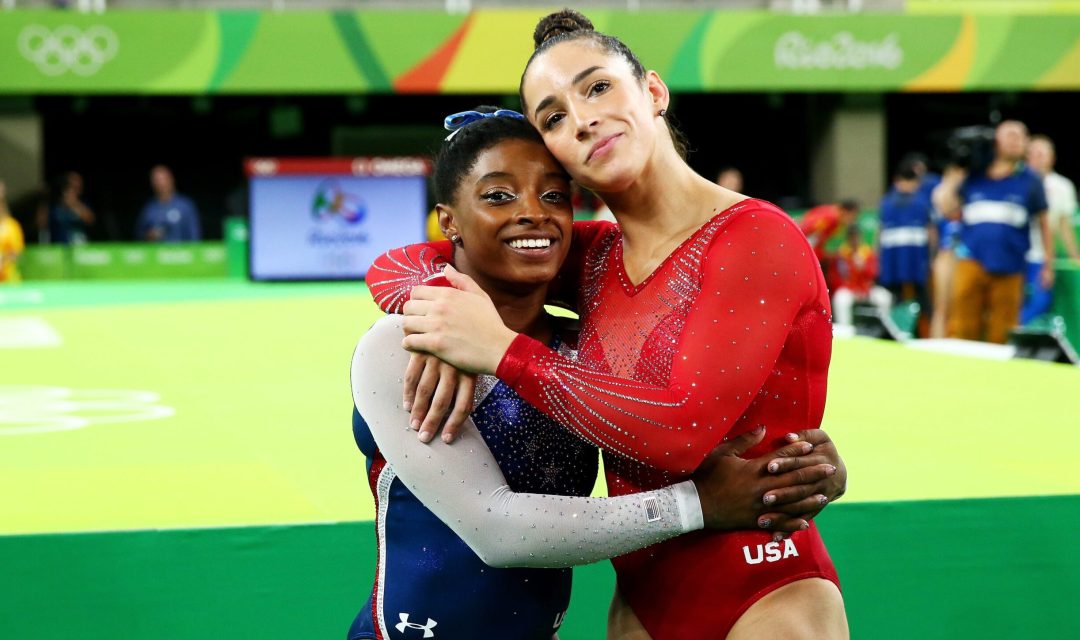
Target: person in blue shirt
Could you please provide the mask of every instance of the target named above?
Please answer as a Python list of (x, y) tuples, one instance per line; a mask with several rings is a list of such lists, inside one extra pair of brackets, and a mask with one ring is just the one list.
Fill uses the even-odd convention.
[[(915, 152), (907, 154), (902, 158), (898, 166), (902, 167), (909, 166), (914, 172), (918, 179), (917, 195), (930, 202), (933, 220), (936, 227), (937, 240), (930, 243), (931, 256), (935, 256), (944, 251), (950, 252), (958, 241), (963, 224), (958, 220), (951, 219), (945, 216), (934, 206), (932, 194), (942, 180), (942, 174), (930, 171), (924, 154)], [(936, 296), (933, 305), (935, 311), (938, 306)]]
[(48, 243), (69, 245), (86, 243), (88, 239), (88, 230), (95, 222), (95, 215), (82, 199), (84, 184), (83, 178), (79, 173), (72, 171), (60, 176), (54, 185), (55, 198), (48, 208), (46, 220)]
[[(1028, 142), (1028, 129), (1022, 122), (1007, 120), (998, 125), (995, 132), (995, 157), (985, 172), (969, 175), (960, 170), (948, 172), (934, 193), (935, 203), (944, 214), (955, 216), (958, 211), (964, 225), (956, 251), (958, 259), (952, 291), (949, 336), (962, 339), (1005, 343), (1009, 332), (1018, 322), (1024, 290), (1025, 258), (1030, 246), (1030, 229), (1032, 224), (1041, 224), (1046, 255), (1053, 253), (1046, 216), (1047, 204), (1042, 178), (1022, 163)], [(1054, 275), (1052, 264), (1047, 262), (1039, 277), (1045, 287), (1052, 286)]]
[(174, 178), (170, 169), (163, 165), (157, 165), (151, 171), (150, 178), (154, 196), (142, 209), (136, 226), (136, 239), (154, 242), (183, 242), (198, 241), (202, 238), (198, 211), (192, 199), (176, 192)]
[(957, 217), (951, 218), (944, 215), (933, 204), (932, 193), (942, 181), (942, 175), (929, 170), (927, 158), (923, 153), (914, 152), (903, 156), (900, 165), (910, 165), (920, 179), (918, 193), (930, 201), (933, 208), (933, 217), (936, 227), (936, 241), (932, 241), (930, 246), (931, 262), (931, 286), (932, 294), (929, 330), (929, 338), (945, 338), (950, 297), (956, 260), (954, 248), (958, 242), (962, 224)]
[(893, 188), (884, 196), (880, 204), (879, 258), (880, 270), (878, 278), (880, 285), (888, 290), (896, 301), (914, 299), (919, 303), (922, 317), (929, 319), (931, 311), (928, 285), (931, 246), (936, 244), (937, 228), (933, 221), (933, 206), (914, 163), (906, 162), (900, 165), (894, 178)]

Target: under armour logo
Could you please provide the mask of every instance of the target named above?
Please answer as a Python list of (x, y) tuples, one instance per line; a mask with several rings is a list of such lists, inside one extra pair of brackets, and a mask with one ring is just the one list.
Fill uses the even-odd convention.
[(553, 625), (553, 629), (556, 630), (561, 626), (564, 621), (566, 612), (564, 611), (557, 614)]
[(399, 617), (401, 621), (394, 626), (400, 633), (404, 633), (406, 628), (415, 629), (424, 631), (423, 638), (432, 638), (436, 635), (432, 630), (438, 623), (430, 618), (427, 619), (427, 624), (425, 625), (409, 622), (409, 613), (399, 613)]

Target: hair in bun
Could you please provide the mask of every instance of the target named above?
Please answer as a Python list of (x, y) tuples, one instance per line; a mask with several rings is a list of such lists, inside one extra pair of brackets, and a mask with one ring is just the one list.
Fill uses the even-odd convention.
[(549, 39), (565, 34), (581, 31), (590, 32), (595, 31), (594, 25), (586, 16), (575, 10), (567, 8), (561, 11), (550, 14), (541, 19), (535, 28), (533, 36), (535, 48), (539, 48)]
[[(619, 38), (596, 31), (593, 24), (586, 16), (575, 10), (567, 8), (561, 11), (547, 15), (538, 22), (533, 35), (535, 48), (525, 67), (519, 87), (519, 93), (524, 111), (528, 110), (523, 91), (525, 78), (529, 68), (535, 59), (548, 50), (563, 42), (574, 41), (584, 41), (598, 47), (610, 55), (621, 58), (627, 62), (634, 78), (644, 83), (646, 70), (635, 54)], [(670, 115), (663, 115), (676, 150), (683, 159), (687, 157), (689, 146), (686, 138), (673, 123)]]

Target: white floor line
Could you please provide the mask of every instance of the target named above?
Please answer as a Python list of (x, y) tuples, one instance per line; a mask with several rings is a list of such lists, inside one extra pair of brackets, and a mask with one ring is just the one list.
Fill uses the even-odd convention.
[(45, 319), (34, 316), (18, 316), (12, 317), (0, 316), (0, 349), (43, 348), (52, 348), (61, 346), (63, 342), (61, 335)]

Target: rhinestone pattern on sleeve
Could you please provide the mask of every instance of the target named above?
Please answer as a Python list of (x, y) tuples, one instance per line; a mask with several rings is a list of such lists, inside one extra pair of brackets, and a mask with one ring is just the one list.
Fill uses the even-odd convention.
[(765, 424), (769, 431), (759, 451), (776, 445), (786, 431), (817, 427), (823, 410), (831, 340), (828, 295), (816, 259), (801, 232), (784, 213), (770, 204), (749, 199), (717, 215), (686, 241), (644, 281), (634, 286), (625, 275), (618, 232), (597, 242), (586, 259), (582, 279), (582, 322), (578, 361), (569, 361), (527, 337), (516, 339), (496, 373), (524, 397), (559, 422), (608, 452), (609, 489), (613, 494), (661, 486), (687, 476), (723, 437)]

